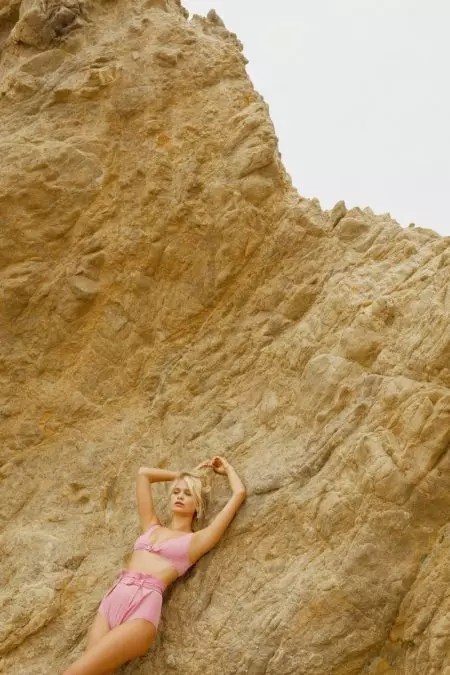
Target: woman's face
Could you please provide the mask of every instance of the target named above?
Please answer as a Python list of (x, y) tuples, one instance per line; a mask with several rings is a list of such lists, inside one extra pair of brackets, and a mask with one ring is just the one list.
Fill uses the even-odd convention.
[(171, 507), (173, 513), (194, 514), (196, 510), (193, 497), (191, 490), (184, 479), (179, 479), (174, 486), (171, 493)]

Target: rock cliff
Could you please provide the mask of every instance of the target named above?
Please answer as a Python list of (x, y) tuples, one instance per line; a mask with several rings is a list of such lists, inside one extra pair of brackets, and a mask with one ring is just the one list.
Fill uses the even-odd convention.
[[(316, 201), (299, 197), (283, 167), (266, 105), (246, 75), (242, 45), (214, 12), (192, 19), (176, 0), (0, 0), (0, 322), (0, 491), (1, 536), (0, 671), (12, 675), (58, 673), (83, 650), (86, 632), (101, 598), (124, 562), (139, 531), (134, 494), (135, 470), (143, 463), (171, 469), (192, 466), (215, 453), (228, 457), (245, 481), (250, 495), (222, 541), (170, 590), (157, 640), (147, 656), (121, 669), (125, 673), (232, 675), (450, 675), (450, 461), (450, 241), (425, 228), (402, 229), (389, 215), (339, 204), (328, 212)], [(224, 503), (229, 491), (217, 476), (212, 513)], [(163, 485), (153, 488), (161, 514), (167, 497)]]

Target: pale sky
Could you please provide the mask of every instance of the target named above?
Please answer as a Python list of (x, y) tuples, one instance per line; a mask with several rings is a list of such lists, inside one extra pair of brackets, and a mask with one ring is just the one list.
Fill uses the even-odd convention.
[(250, 78), (269, 106), (284, 164), (295, 186), (304, 197), (318, 197), (323, 209), (330, 209), (342, 198), (348, 208), (370, 206), (376, 214), (389, 212), (404, 228), (411, 222), (450, 236), (450, 5), (446, 0), (281, 0), (182, 0), (182, 4), (192, 13), (204, 15), (213, 7), (230, 30), (236, 33), (243, 43)]

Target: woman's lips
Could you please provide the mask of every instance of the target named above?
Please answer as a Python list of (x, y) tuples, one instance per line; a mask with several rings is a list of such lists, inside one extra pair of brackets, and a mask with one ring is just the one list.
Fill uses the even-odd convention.
[(177, 501), (176, 503), (175, 501), (175, 505), (178, 505), (183, 506), (183, 503)]

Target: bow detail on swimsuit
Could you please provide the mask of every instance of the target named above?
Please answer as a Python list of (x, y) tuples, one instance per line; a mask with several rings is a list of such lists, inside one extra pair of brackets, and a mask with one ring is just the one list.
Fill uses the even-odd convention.
[(156, 552), (161, 551), (161, 545), (148, 543), (147, 545), (146, 543), (146, 549), (150, 551), (152, 550)]
[(161, 592), (161, 587), (155, 584), (152, 580), (144, 578), (138, 578), (126, 576), (122, 576), (121, 580), (123, 584), (136, 586), (139, 588), (144, 588)]
[(154, 590), (162, 594), (166, 586), (165, 582), (151, 575), (134, 571), (132, 570), (122, 569), (119, 576), (108, 591), (106, 595), (109, 595), (116, 587), (119, 583), (137, 587), (137, 591), (140, 589)]
[(133, 549), (134, 551), (143, 550), (155, 553), (166, 559), (178, 573), (180, 575), (184, 573), (194, 564), (190, 561), (188, 551), (190, 542), (195, 533), (189, 532), (179, 536), (167, 538), (159, 542), (149, 542), (149, 537), (154, 530), (161, 527), (160, 525), (153, 525), (136, 540)]

